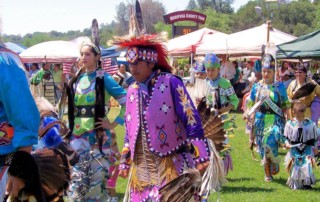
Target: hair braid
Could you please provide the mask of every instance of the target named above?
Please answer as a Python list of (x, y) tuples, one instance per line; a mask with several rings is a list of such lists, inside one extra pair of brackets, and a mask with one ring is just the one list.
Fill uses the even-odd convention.
[[(95, 88), (96, 98), (95, 105), (94, 110), (95, 108), (94, 118), (94, 122), (97, 123), (101, 117), (103, 119), (105, 115), (105, 94), (104, 81), (104, 77), (96, 77), (96, 83)], [(95, 129), (96, 134), (96, 138), (98, 142), (100, 151), (102, 154), (102, 146), (104, 133), (104, 129)], [(99, 59), (97, 66), (98, 66), (97, 70), (100, 71), (102, 70), (101, 63), (101, 62)]]
[(84, 68), (81, 68), (77, 73), (75, 77), (74, 77), (70, 80), (66, 90), (67, 90), (68, 100), (68, 112), (69, 126), (70, 130), (66, 137), (67, 141), (70, 138), (73, 133), (74, 126), (75, 112), (75, 106), (74, 102), (75, 90), (73, 86), (75, 82), (79, 79), (80, 75), (84, 72)]

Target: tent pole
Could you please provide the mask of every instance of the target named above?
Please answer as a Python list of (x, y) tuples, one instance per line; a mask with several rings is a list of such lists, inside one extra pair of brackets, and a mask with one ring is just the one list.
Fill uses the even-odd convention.
[(193, 67), (193, 53), (191, 53), (190, 58), (190, 67), (189, 71), (190, 73), (190, 81), (193, 85), (195, 81)]
[(271, 21), (267, 21), (267, 45), (269, 42), (270, 35)]
[(276, 82), (276, 76), (277, 74), (276, 73), (278, 69), (278, 66), (276, 56), (275, 59), (275, 67), (274, 78), (274, 82)]

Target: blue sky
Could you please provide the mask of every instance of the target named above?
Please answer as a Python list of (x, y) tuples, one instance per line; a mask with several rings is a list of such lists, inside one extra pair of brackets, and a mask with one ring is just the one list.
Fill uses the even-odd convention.
[[(55, 0), (0, 0), (0, 15), (2, 19), (2, 25), (1, 29), (3, 34), (19, 34), (23, 35), (27, 33), (32, 33), (37, 31), (44, 32), (48, 32), (53, 30), (61, 32), (65, 32), (69, 30), (82, 30), (85, 28), (90, 27), (92, 19), (96, 18), (99, 23), (109, 23), (114, 19), (116, 7), (120, 2), (130, 2), (134, 0)], [(189, 1), (190, 0), (162, 0), (162, 2), (165, 6), (168, 13), (185, 9)], [(236, 9), (245, 4), (250, 0), (235, 0), (232, 7)]]

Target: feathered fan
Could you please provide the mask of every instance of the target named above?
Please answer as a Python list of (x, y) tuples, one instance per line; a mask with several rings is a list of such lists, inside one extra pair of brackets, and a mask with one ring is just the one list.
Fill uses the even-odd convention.
[(201, 121), (203, 126), (205, 137), (213, 141), (216, 150), (220, 153), (227, 149), (228, 149), (228, 145), (225, 144), (225, 142), (229, 133), (233, 132), (233, 129), (236, 127), (234, 122), (234, 118), (228, 119), (223, 119), (220, 115), (213, 111), (211, 107), (207, 106), (206, 99), (207, 98), (203, 97), (200, 102), (197, 108), (200, 115)]
[(201, 179), (199, 171), (196, 169), (191, 169), (187, 171), (189, 172), (184, 173), (163, 187), (159, 190), (159, 194), (161, 195), (160, 200), (160, 202), (166, 202), (170, 201), (181, 202), (189, 201), (190, 198), (192, 198), (193, 194), (199, 190), (201, 185)]
[(212, 96), (212, 102), (217, 106), (218, 97), (216, 92), (211, 92), (211, 86), (204, 80), (199, 79), (195, 79), (195, 83), (190, 85), (191, 84), (186, 85), (187, 90), (191, 97), (191, 99), (195, 100), (195, 104), (199, 113), (204, 131), (204, 135), (208, 138), (208, 140), (210, 151), (210, 162), (208, 167), (206, 171), (202, 177), (202, 184), (201, 188), (200, 195), (204, 197), (208, 196), (210, 191), (219, 191), (225, 181), (225, 177), (224, 164), (221, 157), (223, 152), (229, 149), (228, 145), (226, 143), (227, 135), (236, 127), (234, 123), (234, 118), (230, 119), (224, 119), (224, 115), (220, 115), (214, 107), (207, 105), (207, 97)]
[(310, 94), (314, 90), (317, 85), (317, 83), (316, 82), (312, 80), (313, 81), (311, 81), (305, 85), (301, 87), (294, 93), (292, 98), (290, 99), (295, 100), (296, 100), (306, 96)]
[[(234, 119), (228, 119), (224, 120), (220, 115), (219, 116), (215, 108), (207, 105), (207, 98), (210, 94), (211, 86), (205, 80), (199, 79), (195, 79), (195, 84), (186, 84), (186, 88), (192, 100), (197, 107), (198, 112), (199, 112), (205, 136), (214, 142), (215, 148), (219, 153), (226, 149), (227, 145), (224, 143), (227, 138), (227, 135), (236, 127), (234, 123)], [(215, 103), (218, 98), (216, 95), (212, 95), (212, 103)]]

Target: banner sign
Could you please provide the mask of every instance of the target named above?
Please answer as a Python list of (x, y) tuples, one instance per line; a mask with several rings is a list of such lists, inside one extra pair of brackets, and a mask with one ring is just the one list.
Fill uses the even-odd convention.
[(180, 11), (174, 12), (164, 15), (164, 19), (167, 25), (168, 24), (172, 24), (179, 21), (192, 21), (203, 24), (205, 23), (206, 19), (207, 16), (201, 13), (193, 11), (185, 10), (184, 11)]

